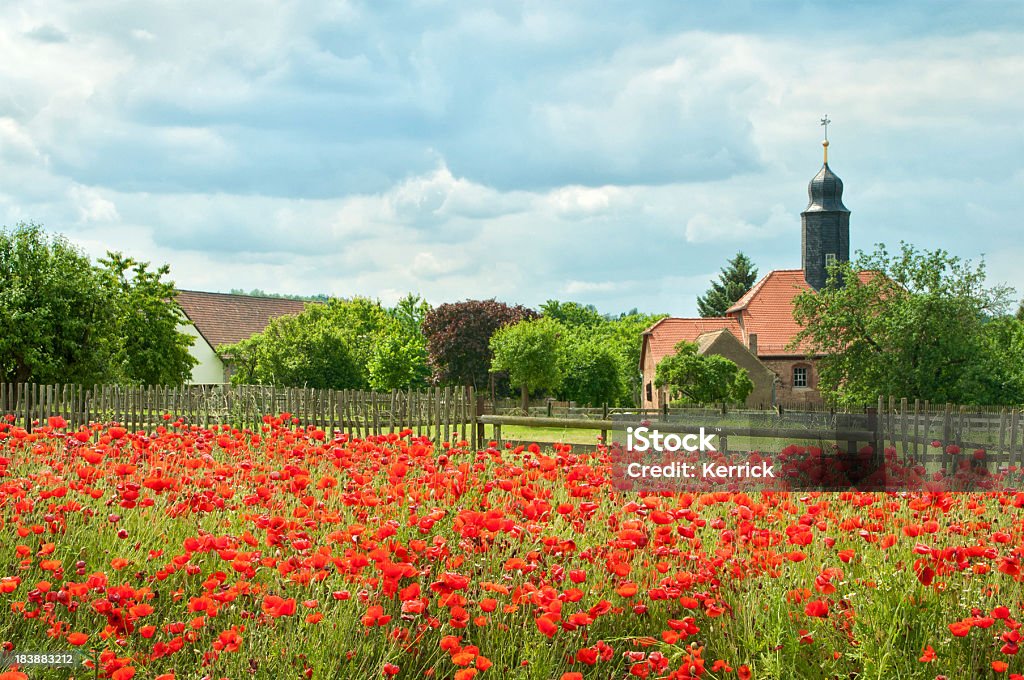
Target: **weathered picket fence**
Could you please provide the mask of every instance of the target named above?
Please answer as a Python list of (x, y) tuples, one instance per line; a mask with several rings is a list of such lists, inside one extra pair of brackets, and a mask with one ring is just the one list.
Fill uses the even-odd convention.
[(73, 427), (93, 422), (116, 422), (131, 429), (148, 431), (182, 418), (186, 423), (203, 426), (224, 423), (245, 427), (257, 427), (263, 424), (263, 416), (289, 413), (303, 425), (311, 425), (357, 437), (391, 433), (407, 429), (438, 442), (476, 437), (476, 407), (472, 388), (451, 387), (387, 392), (274, 387), (259, 385), (187, 385), (178, 387), (105, 385), (86, 387), (79, 385), (0, 384), (0, 415), (11, 413), (19, 424), (30, 428), (52, 416), (61, 416)]

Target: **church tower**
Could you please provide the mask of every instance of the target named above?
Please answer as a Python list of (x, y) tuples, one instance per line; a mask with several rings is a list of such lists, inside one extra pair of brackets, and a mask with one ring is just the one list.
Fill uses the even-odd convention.
[(828, 276), (827, 266), (833, 261), (849, 262), (849, 211), (842, 202), (843, 184), (839, 177), (833, 173), (828, 164), (828, 151), (827, 126), (829, 122), (827, 116), (821, 120), (825, 130), (823, 167), (810, 182), (808, 188), (809, 204), (801, 214), (802, 236), (802, 267), (805, 280), (814, 290), (820, 290), (826, 283)]

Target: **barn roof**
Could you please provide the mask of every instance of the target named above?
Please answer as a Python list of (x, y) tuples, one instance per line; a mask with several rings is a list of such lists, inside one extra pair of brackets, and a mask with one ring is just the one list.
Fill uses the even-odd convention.
[(184, 290), (176, 292), (176, 302), (206, 341), (215, 349), (222, 345), (238, 342), (263, 331), (273, 318), (301, 313), (309, 302), (298, 300)]

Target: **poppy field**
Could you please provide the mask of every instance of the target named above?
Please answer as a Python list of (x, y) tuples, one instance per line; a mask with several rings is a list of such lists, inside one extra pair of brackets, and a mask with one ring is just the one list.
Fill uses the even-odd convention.
[[(254, 430), (223, 425), (204, 428), (171, 419), (150, 434), (107, 423), (74, 430), (58, 417), (27, 432), (10, 419), (0, 423), (0, 612), (0, 680), (35, 678), (181, 679), (186, 678), (392, 678), (577, 680), (619, 678), (1012, 678), (1024, 669), (1017, 656), (1023, 618), (1024, 492), (620, 493), (613, 488), (608, 451), (574, 451), (570, 445), (474, 448), (464, 441), (438, 447), (408, 431), (356, 439), (305, 426), (281, 413)], [(72, 652), (79, 663), (71, 669), (16, 663), (19, 654), (55, 654)]]

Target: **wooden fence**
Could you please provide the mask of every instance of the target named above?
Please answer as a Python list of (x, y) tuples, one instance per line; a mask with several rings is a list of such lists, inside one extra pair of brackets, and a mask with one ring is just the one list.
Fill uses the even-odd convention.
[(179, 418), (192, 425), (227, 423), (241, 427), (260, 427), (266, 414), (290, 413), (303, 425), (311, 425), (356, 437), (391, 433), (406, 429), (437, 442), (461, 439), (483, 445), (486, 425), (500, 442), (502, 425), (600, 430), (604, 436), (614, 425), (628, 419), (659, 421), (665, 415), (680, 428), (718, 425), (724, 436), (804, 440), (820, 439), (895, 448), (900, 455), (923, 462), (938, 461), (944, 468), (953, 464), (959, 454), (950, 452), (950, 445), (965, 453), (983, 449), (988, 463), (1024, 466), (1024, 410), (1019, 407), (963, 406), (893, 398), (879, 398), (877, 406), (848, 413), (825, 410), (792, 411), (736, 409), (724, 412), (715, 408), (689, 408), (654, 411), (639, 409), (601, 409), (567, 418), (493, 415), (478, 402), (471, 387), (387, 392), (285, 388), (254, 385), (194, 385), (177, 387), (100, 385), (89, 388), (75, 385), (0, 384), (0, 415), (13, 414), (17, 423), (30, 428), (52, 416), (62, 416), (73, 428), (90, 422), (117, 423), (134, 430), (150, 431)]
[(93, 422), (115, 422), (133, 430), (153, 431), (156, 427), (181, 418), (187, 423), (203, 426), (226, 423), (242, 427), (257, 427), (263, 424), (263, 416), (290, 413), (303, 425), (314, 425), (335, 433), (342, 432), (358, 437), (391, 433), (407, 429), (438, 442), (456, 439), (476, 440), (476, 406), (472, 388), (435, 388), (425, 391), (399, 391), (385, 392), (272, 387), (256, 385), (192, 385), (176, 387), (99, 385), (89, 388), (77, 385), (0, 384), (0, 414), (13, 414), (18, 423), (30, 429), (34, 423), (45, 423), (50, 416), (61, 416), (73, 427)]
[[(1001, 464), (1024, 466), (1024, 409), (1017, 407), (970, 406), (947, 404), (933, 404), (927, 401), (879, 397), (877, 409), (880, 438), (883, 444), (895, 448), (900, 455), (923, 461), (938, 460), (946, 468), (958, 455), (970, 455), (975, 450), (985, 451), (985, 461)], [(948, 452), (950, 445), (960, 450), (960, 454)]]

